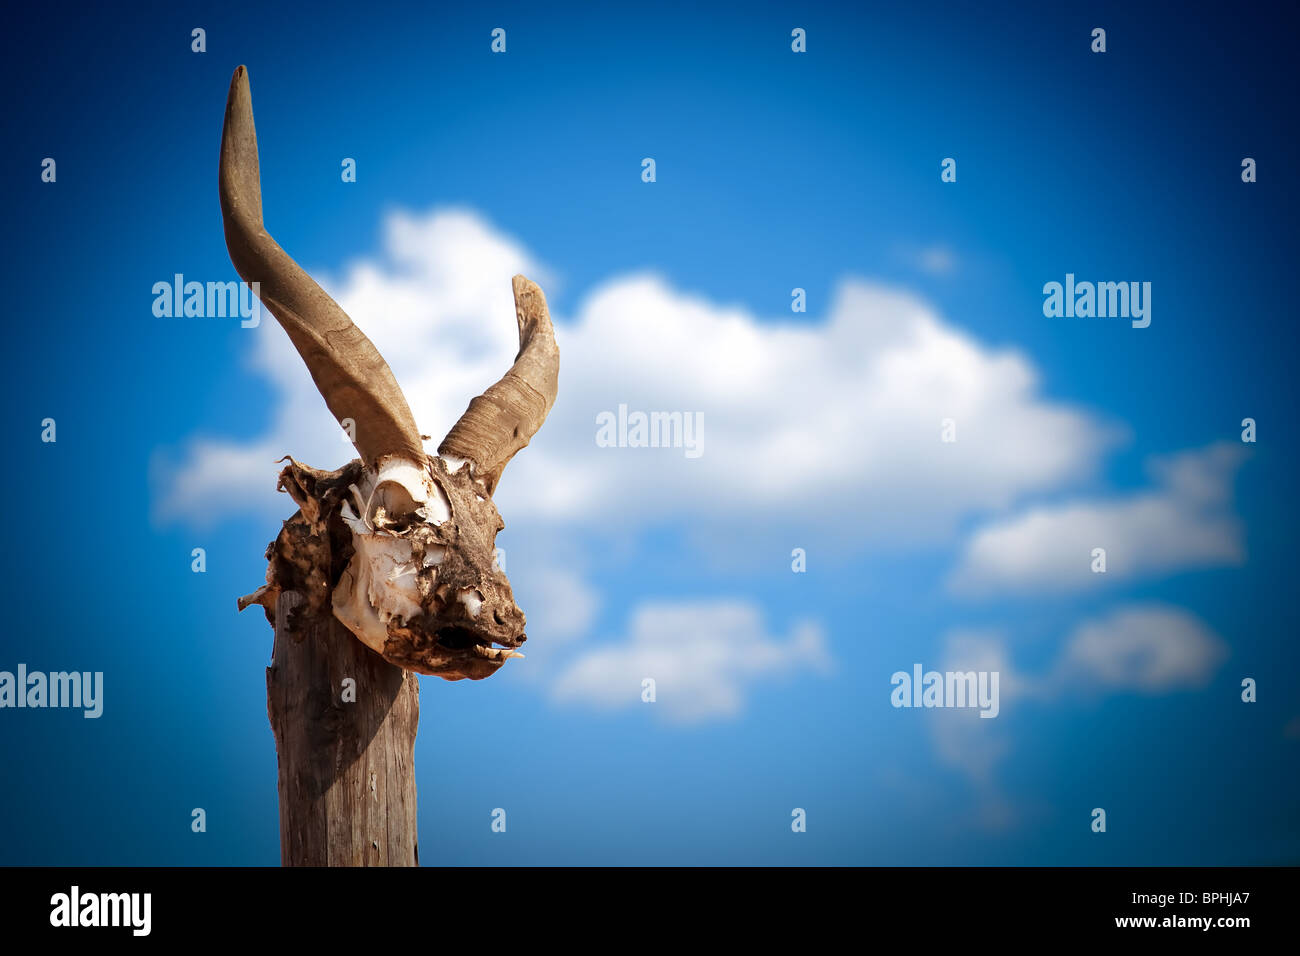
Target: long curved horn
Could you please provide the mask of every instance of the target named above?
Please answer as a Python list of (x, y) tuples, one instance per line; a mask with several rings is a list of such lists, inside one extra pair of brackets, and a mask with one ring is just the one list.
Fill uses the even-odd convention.
[(462, 458), (474, 462), (474, 476), (483, 480), (488, 496), (493, 493), (505, 466), (520, 449), (526, 446), (545, 420), (556, 398), (559, 366), (559, 352), (544, 294), (537, 285), (520, 274), (512, 278), (521, 349), (513, 365), (503, 378), (472, 400), (467, 410), (449, 432), (438, 449), (440, 455)]
[(258, 153), (247, 71), (241, 64), (234, 72), (227, 100), (220, 156), (220, 199), (228, 251), (237, 272), (253, 288), (290, 337), (332, 413), (341, 424), (350, 419), (355, 427), (348, 430), (365, 464), (374, 468), (382, 456), (396, 455), (418, 463), (426, 460), (419, 433), (405, 398), (384, 358), (335, 301), (281, 248), (265, 230), (262, 213)]

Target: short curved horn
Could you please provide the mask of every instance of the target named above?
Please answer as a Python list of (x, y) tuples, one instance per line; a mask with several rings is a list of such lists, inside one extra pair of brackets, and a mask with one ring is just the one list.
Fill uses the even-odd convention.
[(474, 463), (474, 476), (482, 480), (489, 496), (493, 493), (505, 466), (520, 449), (526, 446), (545, 420), (556, 398), (559, 366), (559, 352), (544, 294), (537, 285), (520, 274), (512, 277), (521, 348), (513, 365), (500, 380), (474, 399), (439, 447), (439, 454), (465, 459)]
[(253, 288), (290, 337), (328, 406), (340, 424), (352, 423), (349, 433), (366, 466), (376, 467), (380, 458), (392, 455), (420, 463), (426, 459), (419, 432), (407, 403), (386, 361), (337, 303), (273, 240), (263, 225), (258, 154), (247, 71), (242, 65), (234, 71), (227, 100), (220, 156), (220, 199), (228, 251), (238, 274)]

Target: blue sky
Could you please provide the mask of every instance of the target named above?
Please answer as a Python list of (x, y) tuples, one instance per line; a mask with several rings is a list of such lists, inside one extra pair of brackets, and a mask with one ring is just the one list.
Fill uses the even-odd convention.
[[(105, 714), (0, 709), (0, 754), (17, 785), (0, 794), (0, 863), (276, 864), (275, 750), (264, 708), (270, 628), (233, 602), (264, 579), (263, 550), (291, 509), (273, 490), (281, 454), (333, 468), (351, 455), (276, 324), (153, 316), (155, 281), (233, 279), (217, 209), (216, 162), (226, 87), (236, 64), (250, 68), (268, 229), (335, 294), (391, 362), (423, 430), (437, 437), (512, 358), (509, 276), (523, 269), (546, 288), (564, 359), (551, 420), (506, 472), (498, 495), (509, 574), (530, 621), (528, 655), (482, 683), (424, 680), (416, 765), (425, 863), (1292, 864), (1300, 855), (1293, 534), (1297, 526), (1293, 300), (1296, 207), (1289, 35), (1263, 11), (1248, 19), (1087, 4), (1054, 11), (764, 4), (607, 9), (562, 5), (370, 12), (348, 5), (87, 11), (55, 4), (5, 37), (8, 339), (3, 416), (13, 441), (8, 625), (0, 635), (0, 668), (103, 670)], [(1003, 675), (1000, 716), (892, 708), (890, 675), (914, 664), (995, 668)], [(1152, 323), (1044, 317), (1042, 286), (1069, 273), (1091, 280), (1152, 282)], [(704, 453), (594, 446), (594, 415), (619, 406), (704, 414)], [(1090, 547), (1108, 547), (1107, 575), (1088, 570)], [(641, 703), (640, 677), (657, 675), (658, 701)], [(507, 53), (489, 52), (492, 28), (507, 29)], [(790, 52), (792, 28), (807, 29), (808, 53)], [(1258, 703), (1240, 701), (1242, 678), (1258, 681)], [(1090, 832), (1092, 808), (1107, 809), (1107, 833)], [(1107, 29), (1107, 53), (1088, 50), (1095, 26)], [(940, 419), (952, 416), (959, 440), (940, 443)], [(1240, 181), (1245, 156), (1258, 160), (1259, 182)], [(507, 833), (490, 831), (493, 808), (508, 809)], [(207, 810), (207, 833), (190, 832), (192, 808)], [(57, 159), (57, 182), (40, 182), (42, 158)], [(942, 158), (957, 159), (957, 182), (940, 182)], [(1258, 422), (1258, 442), (1240, 442), (1242, 418)], [(190, 52), (193, 27), (207, 30), (207, 53)], [(808, 832), (791, 833), (793, 807), (807, 810)], [(340, 181), (342, 158), (357, 159), (357, 182)], [(807, 290), (807, 313), (790, 312), (794, 287)], [(808, 572), (791, 573), (794, 547), (807, 550)], [(206, 549), (207, 572), (191, 573), (192, 548)], [(39, 440), (44, 418), (57, 420), (57, 443)], [(642, 158), (655, 158), (657, 182), (641, 182)]]

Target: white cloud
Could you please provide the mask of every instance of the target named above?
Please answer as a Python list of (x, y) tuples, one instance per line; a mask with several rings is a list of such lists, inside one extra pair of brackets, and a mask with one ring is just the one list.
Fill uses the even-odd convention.
[(1053, 663), (1045, 671), (1029, 674), (1014, 669), (1004, 636), (997, 632), (954, 630), (946, 636), (942, 671), (991, 671), (999, 673), (1000, 714), (997, 719), (982, 719), (977, 708), (948, 708), (918, 711), (929, 723), (935, 757), (942, 764), (958, 769), (971, 783), (976, 800), (975, 821), (991, 829), (1003, 829), (1018, 822), (1025, 810), (1011, 801), (998, 785), (996, 769), (1013, 751), (1006, 727), (1007, 712), (1026, 699), (1041, 705), (1059, 704), (1066, 693), (1137, 691), (1154, 695), (1204, 687), (1227, 655), (1227, 646), (1204, 623), (1183, 609), (1157, 604), (1135, 604), (1120, 607), (1102, 617), (1083, 622), (1070, 634)]
[(974, 804), (971, 821), (986, 830), (1005, 830), (1019, 821), (1020, 813), (998, 786), (995, 770), (1012, 751), (1006, 728), (1008, 704), (1032, 691), (1031, 684), (1012, 668), (1004, 637), (993, 631), (955, 630), (946, 635), (940, 667), (942, 671), (998, 673), (999, 677), (999, 717), (991, 719), (981, 718), (979, 708), (938, 708), (919, 712), (928, 723), (935, 755), (939, 762), (960, 771), (972, 784)]
[[(644, 274), (616, 278), (588, 292), (570, 318), (556, 315), (562, 358), (559, 398), (548, 422), (529, 448), (512, 462), (496, 497), (508, 521), (535, 519), (600, 529), (630, 530), (661, 520), (747, 525), (759, 514), (855, 535), (891, 535), (910, 543), (946, 531), (969, 512), (1006, 506), (1027, 492), (1052, 489), (1090, 472), (1110, 434), (1088, 414), (1042, 399), (1036, 369), (1016, 351), (989, 348), (944, 320), (919, 299), (860, 280), (845, 280), (821, 323), (762, 320), (741, 306), (719, 304), (674, 288), (659, 276)], [(350, 265), (339, 282), (322, 281), (388, 359), (432, 448), (476, 394), (505, 372), (517, 348), (509, 279), (516, 271), (550, 281), (527, 251), (468, 211), (438, 211), (426, 216), (395, 214), (386, 221), (384, 254)], [(266, 430), (252, 442), (197, 439), (159, 465), (161, 516), (199, 522), (239, 509), (280, 514), (287, 505), (273, 494), (277, 459), (286, 453), (318, 467), (335, 467), (352, 454), (283, 333), (270, 318), (253, 331), (254, 368), (272, 382), (275, 396)], [(704, 416), (703, 456), (689, 460), (680, 448), (597, 448), (595, 416), (623, 404), (633, 410), (699, 412)], [(955, 419), (958, 442), (940, 442), (940, 422)], [(845, 517), (870, 518), (846, 526)]]
[(937, 709), (920, 712), (929, 719), (937, 756), (942, 762), (963, 770), (981, 789), (992, 790), (994, 768), (1008, 752), (1008, 745), (1001, 729), (1005, 722), (999, 723), (1009, 698), (1014, 699), (1021, 690), (1023, 681), (1012, 669), (1004, 640), (999, 634), (973, 631), (955, 631), (947, 634), (942, 662), (939, 671), (998, 673), (998, 718), (982, 719), (979, 707)]
[[(1036, 373), (1020, 355), (987, 350), (908, 296), (853, 279), (841, 285), (826, 322), (814, 325), (759, 320), (739, 307), (723, 307), (674, 289), (658, 277), (643, 275), (614, 280), (589, 295), (561, 342), (566, 371), (545, 449), (520, 466), (539, 480), (525, 482), (521, 502), (529, 512), (577, 522), (650, 521), (664, 517), (750, 522), (757, 513), (776, 521), (793, 508), (800, 523), (842, 523), (845, 516), (870, 514), (854, 531), (919, 535), (943, 529), (969, 510), (1003, 506), (1025, 491), (1050, 487), (1090, 467), (1103, 440), (1101, 429), (1081, 414), (1042, 402), (1036, 395)], [(691, 461), (680, 450), (594, 447), (595, 417), (624, 403), (633, 409), (703, 413), (703, 456)], [(957, 421), (958, 442), (939, 441), (943, 418)]]
[(1041, 690), (1038, 683), (1012, 666), (1005, 636), (997, 630), (953, 629), (946, 634), (942, 671), (982, 671), (999, 674), (999, 692), (1003, 709), (1007, 702), (1037, 695)]
[(1154, 693), (1203, 687), (1228, 654), (1225, 643), (1198, 619), (1182, 609), (1158, 605), (1132, 605), (1118, 609), (1103, 618), (1083, 623), (1068, 640), (1056, 676), (1056, 682), (1077, 685), (1080, 681), (1114, 689)]
[(1052, 662), (1041, 671), (1025, 672), (1014, 667), (1004, 635), (995, 631), (953, 630), (946, 637), (943, 670), (998, 672), (1002, 712), (1019, 701), (1059, 699), (1071, 691), (1104, 689), (1114, 691), (1171, 692), (1204, 686), (1227, 655), (1227, 645), (1203, 621), (1184, 609), (1156, 602), (1126, 603), (1076, 625), (1062, 643)]
[[(949, 582), (958, 593), (1057, 593), (1082, 590), (1189, 569), (1239, 565), (1245, 558), (1241, 524), (1232, 511), (1232, 481), (1245, 455), (1240, 446), (1222, 442), (1204, 449), (1152, 461), (1150, 469), (1155, 485), (1154, 489), (1109, 500), (1078, 502), (1035, 508), (975, 532)], [(1092, 572), (1093, 548), (1106, 550), (1106, 573)]]
[(526, 607), (529, 624), (530, 641), (552, 644), (569, 642), (584, 635), (589, 628), (599, 607), (599, 596), (582, 576), (571, 569), (560, 567), (542, 567), (529, 570), (527, 576), (516, 585), (516, 595), (521, 605)]
[[(648, 707), (673, 722), (688, 723), (735, 716), (743, 710), (747, 691), (758, 681), (808, 671), (825, 673), (830, 664), (822, 631), (814, 624), (797, 625), (784, 640), (767, 635), (759, 609), (747, 602), (710, 601), (642, 604), (632, 611), (627, 638), (587, 650), (569, 664), (552, 683), (552, 695), (559, 702), (581, 702), (604, 709)], [(648, 678), (655, 681), (656, 701), (642, 702), (642, 681)]]

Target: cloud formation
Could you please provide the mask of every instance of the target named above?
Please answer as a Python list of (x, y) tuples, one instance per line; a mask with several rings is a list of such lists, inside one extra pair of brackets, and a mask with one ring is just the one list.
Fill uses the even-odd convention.
[[(949, 583), (955, 592), (970, 595), (1005, 594), (1055, 594), (1089, 590), (1118, 582), (1146, 579), (1183, 570), (1240, 565), (1245, 559), (1242, 525), (1232, 510), (1232, 482), (1245, 454), (1241, 446), (1223, 442), (1199, 450), (1153, 459), (1149, 466), (1154, 488), (1105, 500), (1076, 501), (1060, 505), (1036, 507), (978, 530), (968, 542)], [(1105, 548), (1106, 573), (1092, 571), (1094, 548)]]
[[(744, 601), (697, 601), (644, 603), (632, 611), (627, 637), (586, 650), (566, 666), (551, 684), (553, 698), (560, 703), (580, 702), (608, 710), (648, 706), (673, 723), (690, 723), (737, 716), (743, 710), (747, 692), (759, 682), (800, 673), (826, 673), (831, 662), (822, 631), (814, 624), (800, 624), (783, 638), (767, 635), (759, 608)], [(643, 701), (643, 683), (647, 678), (654, 681), (655, 703)]]
[(1001, 710), (997, 719), (981, 719), (977, 708), (947, 708), (916, 712), (928, 722), (937, 761), (961, 772), (971, 783), (976, 801), (975, 820), (993, 830), (1013, 825), (1024, 811), (1012, 802), (998, 784), (996, 769), (1013, 752), (1006, 719), (1025, 701), (1041, 707), (1057, 706), (1081, 694), (1139, 693), (1152, 695), (1196, 690), (1206, 686), (1228, 655), (1227, 644), (1199, 619), (1183, 609), (1156, 603), (1127, 604), (1077, 625), (1065, 638), (1053, 661), (1042, 670), (1027, 674), (1013, 666), (1006, 637), (998, 632), (955, 630), (946, 636), (942, 670), (998, 672)]
[[(673, 287), (662, 276), (639, 274), (615, 278), (585, 294), (572, 316), (556, 315), (562, 357), (560, 399), (532, 446), (512, 462), (497, 496), (510, 520), (537, 520), (589, 527), (633, 529), (664, 520), (744, 523), (797, 510), (800, 522), (840, 530), (846, 516), (870, 518), (844, 532), (913, 542), (948, 531), (967, 513), (1005, 507), (1025, 493), (1051, 489), (1091, 472), (1111, 432), (1087, 413), (1042, 398), (1036, 368), (1015, 350), (988, 348), (910, 295), (855, 278), (843, 281), (822, 321), (762, 318), (741, 306), (718, 303)], [(548, 273), (524, 248), (467, 210), (439, 210), (423, 216), (397, 212), (385, 223), (383, 253), (350, 265), (338, 281), (317, 276), (370, 337), (393, 368), (432, 450), (472, 397), (507, 370), (517, 349), (509, 278), (520, 271), (547, 283)], [(276, 397), (265, 432), (248, 442), (200, 437), (159, 464), (158, 512), (162, 517), (200, 522), (239, 510), (279, 513), (285, 505), (273, 495), (275, 460), (287, 453), (319, 467), (334, 467), (352, 454), (280, 328), (269, 320), (253, 331), (253, 368), (271, 382)], [(596, 418), (625, 404), (631, 411), (701, 413), (704, 421), (703, 455), (690, 459), (681, 448), (597, 447)], [(957, 442), (941, 442), (943, 420), (955, 422)]]
[(1118, 691), (1133, 691), (1153, 694), (1204, 687), (1228, 654), (1227, 645), (1196, 617), (1182, 609), (1155, 604), (1124, 606), (1100, 618), (1082, 623), (1067, 641), (1056, 675), (1057, 684), (1090, 684)]

